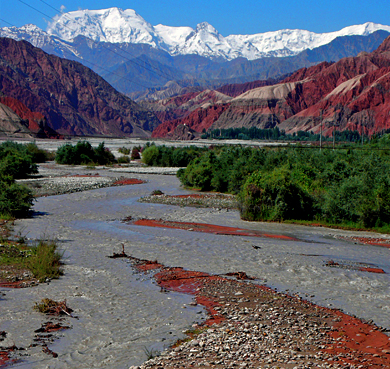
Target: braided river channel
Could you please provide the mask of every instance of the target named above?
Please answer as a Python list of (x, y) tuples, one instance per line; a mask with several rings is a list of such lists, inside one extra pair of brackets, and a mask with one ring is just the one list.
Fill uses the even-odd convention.
[[(0, 297), (0, 330), (7, 332), (8, 344), (27, 348), (25, 358), (10, 366), (17, 368), (107, 368), (120, 369), (142, 364), (149, 352), (163, 350), (180, 338), (191, 325), (207, 318), (201, 306), (191, 306), (192, 296), (160, 290), (149, 275), (135, 271), (127, 259), (110, 259), (110, 255), (121, 252), (123, 243), (126, 254), (143, 259), (156, 260), (166, 266), (180, 266), (186, 269), (216, 274), (242, 271), (255, 278), (255, 282), (302, 297), (319, 305), (339, 309), (386, 328), (390, 329), (390, 248), (361, 244), (347, 237), (375, 237), (375, 234), (285, 224), (244, 222), (240, 218), (238, 211), (215, 208), (201, 208), (145, 203), (136, 201), (157, 189), (168, 195), (176, 195), (192, 193), (181, 187), (178, 179), (172, 175), (132, 174), (120, 173), (126, 177), (146, 180), (143, 184), (110, 187), (68, 194), (38, 198), (34, 206), (35, 216), (29, 219), (16, 220), (14, 232), (32, 239), (43, 238), (57, 239), (60, 250), (64, 253), (64, 274), (61, 278), (32, 288), (16, 289), (2, 289)], [(66, 317), (64, 324), (73, 328), (58, 332), (49, 347), (58, 357), (42, 352), (42, 347), (29, 347), (34, 339), (34, 331), (49, 319), (33, 309), (35, 303), (46, 297), (59, 301), (65, 300), (77, 318)], [(175, 221), (204, 223), (262, 231), (268, 234), (285, 235), (297, 239), (221, 235), (185, 230), (139, 226), (121, 221), (130, 216), (134, 219), (148, 218)], [(93, 173), (114, 177), (119, 173), (104, 169), (93, 169)], [(360, 270), (361, 266), (382, 269), (385, 273), (379, 274)], [(86, 174), (92, 170), (71, 168), (72, 174)]]

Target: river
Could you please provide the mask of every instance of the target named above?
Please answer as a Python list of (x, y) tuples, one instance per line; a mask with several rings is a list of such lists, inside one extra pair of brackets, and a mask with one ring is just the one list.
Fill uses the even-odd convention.
[[(29, 289), (2, 289), (5, 294), (1, 299), (1, 329), (8, 332), (8, 341), (19, 347), (28, 347), (34, 340), (34, 331), (48, 319), (32, 309), (35, 303), (46, 297), (56, 300), (66, 300), (78, 318), (66, 318), (66, 322), (72, 329), (61, 331), (49, 348), (60, 355), (56, 359), (42, 352), (41, 347), (29, 348), (25, 360), (11, 366), (17, 368), (105, 368), (120, 369), (139, 364), (146, 359), (147, 351), (164, 349), (179, 338), (184, 337), (183, 331), (196, 322), (206, 318), (200, 307), (190, 305), (191, 297), (172, 292), (163, 293), (148, 275), (137, 273), (126, 260), (107, 258), (114, 252), (121, 252), (123, 243), (126, 253), (138, 258), (156, 260), (167, 266), (179, 266), (189, 269), (215, 274), (242, 271), (256, 278), (258, 282), (291, 294), (297, 294), (319, 305), (334, 307), (390, 329), (390, 248), (364, 245), (341, 239), (337, 236), (363, 236), (367, 233), (344, 231), (294, 225), (245, 222), (241, 220), (237, 211), (183, 207), (155, 204), (140, 203), (136, 200), (158, 189), (168, 195), (190, 193), (182, 189), (176, 176), (136, 174), (127, 176), (147, 180), (144, 184), (114, 187), (37, 199), (34, 208), (36, 215), (30, 219), (17, 220), (14, 231), (30, 238), (55, 238), (64, 254), (64, 277)], [(206, 223), (242, 228), (295, 237), (296, 241), (277, 239), (220, 235), (192, 232), (183, 230), (145, 227), (121, 222), (127, 216), (135, 218), (147, 218)], [(387, 274), (370, 273), (356, 270), (360, 262), (383, 269)], [(93, 171), (102, 175), (115, 176), (119, 174), (103, 169)], [(330, 260), (348, 267), (334, 268), (325, 265)], [(74, 173), (83, 174), (88, 170), (74, 168)]]

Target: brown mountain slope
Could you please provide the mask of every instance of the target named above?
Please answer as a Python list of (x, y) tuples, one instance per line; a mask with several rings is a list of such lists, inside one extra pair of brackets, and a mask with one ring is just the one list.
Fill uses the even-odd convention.
[(95, 73), (79, 63), (59, 58), (48, 54), (24, 41), (16, 41), (5, 38), (0, 38), (0, 90), (4, 96), (14, 98), (20, 101), (32, 111), (40, 113), (47, 119), (47, 125), (61, 134), (83, 135), (129, 136), (148, 137), (150, 133), (159, 123), (154, 114), (146, 111), (127, 97), (121, 94)]
[(300, 130), (319, 132), (320, 128), (320, 111), (323, 111), (324, 122), (323, 126), (324, 134), (331, 134), (334, 124), (338, 130), (363, 130), (367, 134), (372, 134), (381, 130), (390, 128), (390, 68), (390, 36), (382, 44), (374, 53), (361, 53), (356, 57), (342, 59), (336, 63), (329, 63), (325, 62), (310, 68), (302, 68), (278, 84), (270, 86), (263, 86), (247, 91), (224, 104), (214, 104), (214, 117), (210, 119), (211, 105), (199, 107), (186, 117), (165, 122), (152, 134), (161, 137), (175, 127), (184, 123), (194, 130), (237, 127), (247, 127), (270, 128), (276, 126), (290, 133)]

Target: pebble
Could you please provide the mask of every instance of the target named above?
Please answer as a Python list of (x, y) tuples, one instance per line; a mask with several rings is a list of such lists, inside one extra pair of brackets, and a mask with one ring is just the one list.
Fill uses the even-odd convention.
[(332, 345), (335, 347), (343, 341), (334, 340), (328, 335), (335, 316), (317, 310), (311, 305), (297, 299), (285, 298), (280, 294), (276, 295), (270, 292), (263, 292), (260, 298), (258, 287), (251, 284), (245, 285), (237, 291), (237, 282), (233, 280), (226, 281), (210, 281), (199, 291), (202, 295), (219, 303), (217, 313), (222, 315), (226, 318), (223, 322), (206, 329), (202, 329), (200, 334), (193, 339), (183, 343), (178, 347), (166, 350), (160, 356), (141, 364), (140, 369), (162, 368), (167, 369), (195, 367), (236, 368), (294, 368), (298, 369), (315, 368), (342, 368), (357, 369), (361, 363), (357, 365), (344, 361), (343, 358), (350, 358), (350, 355), (329, 355), (324, 349)]

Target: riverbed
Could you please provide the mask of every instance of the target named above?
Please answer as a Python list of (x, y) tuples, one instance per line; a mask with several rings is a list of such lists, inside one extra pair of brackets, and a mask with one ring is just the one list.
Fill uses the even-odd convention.
[[(142, 363), (150, 351), (163, 349), (184, 336), (183, 331), (207, 317), (201, 307), (191, 305), (191, 296), (162, 291), (147, 275), (135, 272), (127, 260), (111, 259), (107, 257), (122, 250), (123, 244), (126, 253), (137, 258), (157, 260), (166, 266), (180, 266), (186, 269), (218, 274), (242, 271), (255, 278), (255, 282), (293, 294), (297, 294), (319, 305), (336, 308), (390, 329), (390, 248), (361, 244), (339, 236), (376, 236), (370, 233), (345, 231), (285, 224), (244, 222), (240, 219), (238, 211), (216, 208), (181, 207), (161, 204), (139, 203), (138, 199), (158, 189), (169, 196), (192, 193), (181, 188), (179, 180), (173, 175), (125, 174), (146, 181), (142, 184), (104, 188), (68, 194), (38, 198), (34, 206), (35, 217), (16, 221), (15, 232), (30, 238), (55, 238), (64, 254), (64, 277), (33, 288), (2, 291), (6, 294), (1, 299), (1, 330), (8, 332), (7, 340), (19, 347), (28, 347), (34, 340), (34, 331), (48, 319), (32, 309), (35, 303), (46, 297), (58, 300), (66, 300), (78, 318), (66, 318), (72, 329), (62, 331), (50, 345), (50, 349), (59, 354), (57, 358), (43, 353), (40, 347), (28, 348), (26, 358), (12, 367), (35, 368), (125, 368)], [(269, 234), (284, 235), (289, 238), (249, 237), (201, 233), (187, 230), (147, 227), (121, 221), (128, 217), (204, 223), (255, 230)], [(100, 168), (92, 171), (102, 176), (117, 177), (118, 172)], [(362, 265), (382, 269), (386, 274), (371, 273), (359, 270)], [(91, 170), (76, 167), (67, 169), (70, 174), (87, 174)]]

